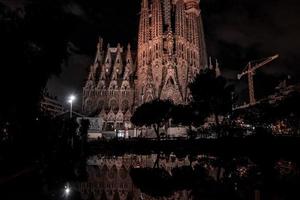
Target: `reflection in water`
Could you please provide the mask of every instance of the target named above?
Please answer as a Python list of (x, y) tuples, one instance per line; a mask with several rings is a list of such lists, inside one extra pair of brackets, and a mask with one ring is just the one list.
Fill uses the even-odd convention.
[(276, 174), (275, 180), (288, 177), (292, 174), (294, 178), (299, 176), (296, 164), (292, 162), (283, 160), (276, 161), (273, 166), (274, 171), (267, 169), (268, 173), (265, 174), (264, 167), (256, 164), (248, 158), (219, 158), (207, 155), (187, 156), (179, 157), (173, 154), (168, 155), (160, 154), (138, 155), (130, 154), (126, 154), (122, 156), (115, 156), (111, 157), (100, 155), (90, 157), (87, 164), (88, 180), (79, 184), (79, 189), (83, 199), (108, 199), (115, 200), (120, 199), (124, 200), (135, 199), (180, 199), (184, 200), (193, 199), (239, 199), (252, 200), (275, 199), (289, 199), (284, 197), (280, 198), (280, 195), (275, 192), (277, 196), (273, 198), (273, 194), (264, 197), (262, 190), (272, 191), (272, 188), (266, 189), (263, 185), (266, 179), (269, 179), (268, 174), (272, 176)]

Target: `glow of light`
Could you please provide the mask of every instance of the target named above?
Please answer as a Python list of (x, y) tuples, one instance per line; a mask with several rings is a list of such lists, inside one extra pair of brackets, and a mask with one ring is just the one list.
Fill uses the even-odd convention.
[(70, 95), (68, 99), (68, 102), (71, 103), (77, 98), (73, 95)]
[(71, 190), (69, 186), (65, 186), (65, 193), (67, 197), (70, 193), (71, 191)]

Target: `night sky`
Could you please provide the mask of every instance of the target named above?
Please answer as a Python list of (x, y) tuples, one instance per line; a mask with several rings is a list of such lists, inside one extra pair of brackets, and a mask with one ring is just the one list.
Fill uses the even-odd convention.
[[(246, 97), (247, 88), (246, 79), (240, 81), (236, 81), (236, 74), (245, 67), (248, 61), (255, 60), (271, 56), (278, 53), (281, 57), (260, 69), (255, 78), (255, 83), (258, 97), (262, 97), (273, 92), (272, 88), (278, 84), (279, 80), (288, 75), (299, 81), (300, 73), (298, 57), (300, 57), (300, 41), (298, 38), (300, 34), (300, 1), (294, 0), (202, 0), (200, 4), (202, 11), (208, 54), (213, 58), (217, 58), (220, 64), (221, 70), (225, 76), (233, 82), (238, 84), (236, 88), (239, 93), (240, 97)], [(71, 55), (67, 61), (62, 66), (62, 74), (58, 77), (53, 77), (49, 80), (48, 85), (50, 92), (63, 100), (69, 93), (73, 92), (79, 95), (96, 50), (97, 37), (101, 35), (106, 43), (108, 42), (114, 47), (119, 41), (124, 47), (129, 41), (132, 45), (132, 48), (136, 49), (140, 0), (120, 0), (116, 1), (90, 0), (67, 0), (62, 2), (61, 5), (66, 13), (74, 15), (74, 20), (76, 20), (76, 26), (74, 26), (70, 38), (70, 50)], [(27, 1), (25, 0), (0, 0), (13, 9), (22, 8)]]

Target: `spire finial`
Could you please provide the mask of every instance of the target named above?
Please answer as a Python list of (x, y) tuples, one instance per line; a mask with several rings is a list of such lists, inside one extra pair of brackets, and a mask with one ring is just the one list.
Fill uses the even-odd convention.
[(97, 49), (100, 50), (102, 49), (103, 44), (103, 40), (100, 35), (98, 39)]
[(117, 45), (117, 49), (120, 50), (121, 46), (121, 44), (119, 42)]
[(215, 69), (216, 77), (217, 77), (221, 76), (221, 72), (219, 66), (218, 60), (216, 58), (216, 65)]
[(209, 58), (209, 69), (213, 70), (211, 69), (213, 69), (212, 60), (211, 55)]
[(142, 0), (142, 8), (148, 8), (148, 0)]

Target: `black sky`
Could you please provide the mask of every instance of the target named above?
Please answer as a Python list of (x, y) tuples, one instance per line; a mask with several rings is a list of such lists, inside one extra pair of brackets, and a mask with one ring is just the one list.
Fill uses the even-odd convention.
[[(223, 74), (234, 82), (237, 73), (242, 70), (248, 61), (267, 57), (278, 53), (280, 58), (267, 65), (258, 72), (255, 78), (258, 97), (272, 92), (272, 88), (278, 83), (278, 78), (286, 75), (290, 75), (296, 79), (300, 78), (299, 60), (300, 55), (300, 43), (298, 38), (300, 34), (300, 1), (292, 0), (202, 0), (200, 4), (201, 8), (205, 31), (208, 54), (214, 58), (218, 58)], [(60, 77), (54, 77), (50, 80), (48, 85), (51, 92), (58, 95), (61, 100), (71, 91), (80, 94), (88, 68), (93, 58), (95, 51), (97, 38), (100, 34), (105, 40), (115, 46), (119, 41), (122, 45), (126, 45), (129, 41), (135, 48), (138, 28), (138, 16), (140, 5), (140, 0), (120, 0), (116, 1), (90, 0), (64, 0), (61, 5), (66, 13), (71, 13), (76, 21), (76, 26), (74, 26), (70, 37), (71, 55), (67, 64), (63, 64), (63, 71)], [(27, 0), (0, 0), (13, 8), (19, 7), (25, 4)], [(237, 90), (242, 93), (246, 92), (246, 81), (245, 79), (237, 83)]]

